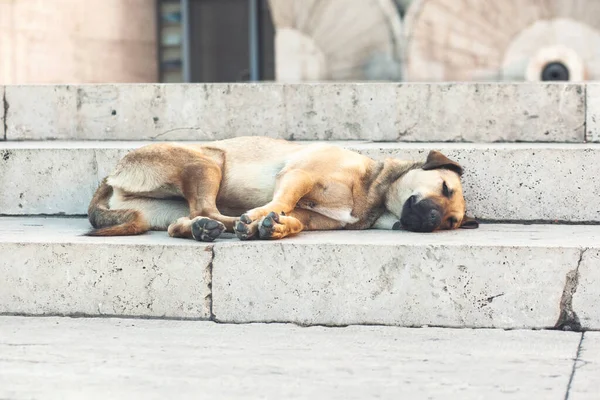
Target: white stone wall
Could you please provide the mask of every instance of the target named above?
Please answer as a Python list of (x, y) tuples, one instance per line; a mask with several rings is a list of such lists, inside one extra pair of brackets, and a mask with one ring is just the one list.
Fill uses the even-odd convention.
[(0, 0), (0, 84), (57, 83), (143, 82), (153, 82), (157, 80), (156, 31), (155, 5), (153, 0)]

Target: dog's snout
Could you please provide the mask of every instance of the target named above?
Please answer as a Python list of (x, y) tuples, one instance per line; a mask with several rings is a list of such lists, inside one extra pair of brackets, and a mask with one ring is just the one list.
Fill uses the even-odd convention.
[(411, 196), (405, 203), (401, 218), (401, 224), (408, 230), (420, 232), (432, 232), (440, 226), (442, 221), (442, 211), (440, 206), (435, 201), (428, 199), (417, 201), (416, 196)]

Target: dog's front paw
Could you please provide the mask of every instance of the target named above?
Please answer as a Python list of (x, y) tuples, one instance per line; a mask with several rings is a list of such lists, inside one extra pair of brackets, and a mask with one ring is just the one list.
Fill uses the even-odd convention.
[(237, 222), (235, 223), (234, 228), (237, 237), (241, 240), (249, 240), (258, 238), (258, 222), (251, 220), (247, 214), (243, 214)]
[(269, 239), (277, 239), (281, 237), (278, 227), (278, 225), (281, 226), (280, 222), (279, 215), (274, 212), (271, 212), (265, 217), (261, 220), (259, 226), (258, 230), (259, 234), (259, 238), (264, 240)]
[(224, 232), (226, 228), (222, 223), (208, 218), (202, 217), (196, 217), (192, 222), (191, 230), (192, 232), (192, 236), (196, 241), (211, 242), (217, 238)]

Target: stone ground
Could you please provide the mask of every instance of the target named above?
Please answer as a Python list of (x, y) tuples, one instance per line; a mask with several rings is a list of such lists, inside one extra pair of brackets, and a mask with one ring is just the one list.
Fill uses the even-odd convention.
[(580, 333), (551, 331), (517, 331), (425, 328), (415, 329), (374, 326), (355, 326), (343, 328), (309, 327), (275, 324), (229, 325), (201, 322), (164, 320), (0, 317), (0, 399), (162, 399), (166, 398), (293, 399), (362, 399), (371, 398), (450, 399), (600, 399), (600, 333)]

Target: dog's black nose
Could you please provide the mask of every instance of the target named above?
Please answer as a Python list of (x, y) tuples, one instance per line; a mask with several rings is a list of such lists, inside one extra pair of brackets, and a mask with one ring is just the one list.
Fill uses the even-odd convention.
[(429, 221), (435, 222), (439, 220), (440, 218), (440, 213), (436, 210), (431, 210), (429, 214)]
[(400, 221), (402, 226), (411, 231), (424, 232), (431, 232), (437, 229), (441, 225), (443, 211), (439, 205), (430, 199), (424, 199), (419, 201), (416, 196), (412, 196), (405, 202)]
[(441, 215), (439, 211), (435, 209), (433, 209), (429, 211), (429, 213), (423, 218), (422, 225), (422, 229), (425, 231), (432, 231), (434, 230), (440, 225), (441, 221)]

